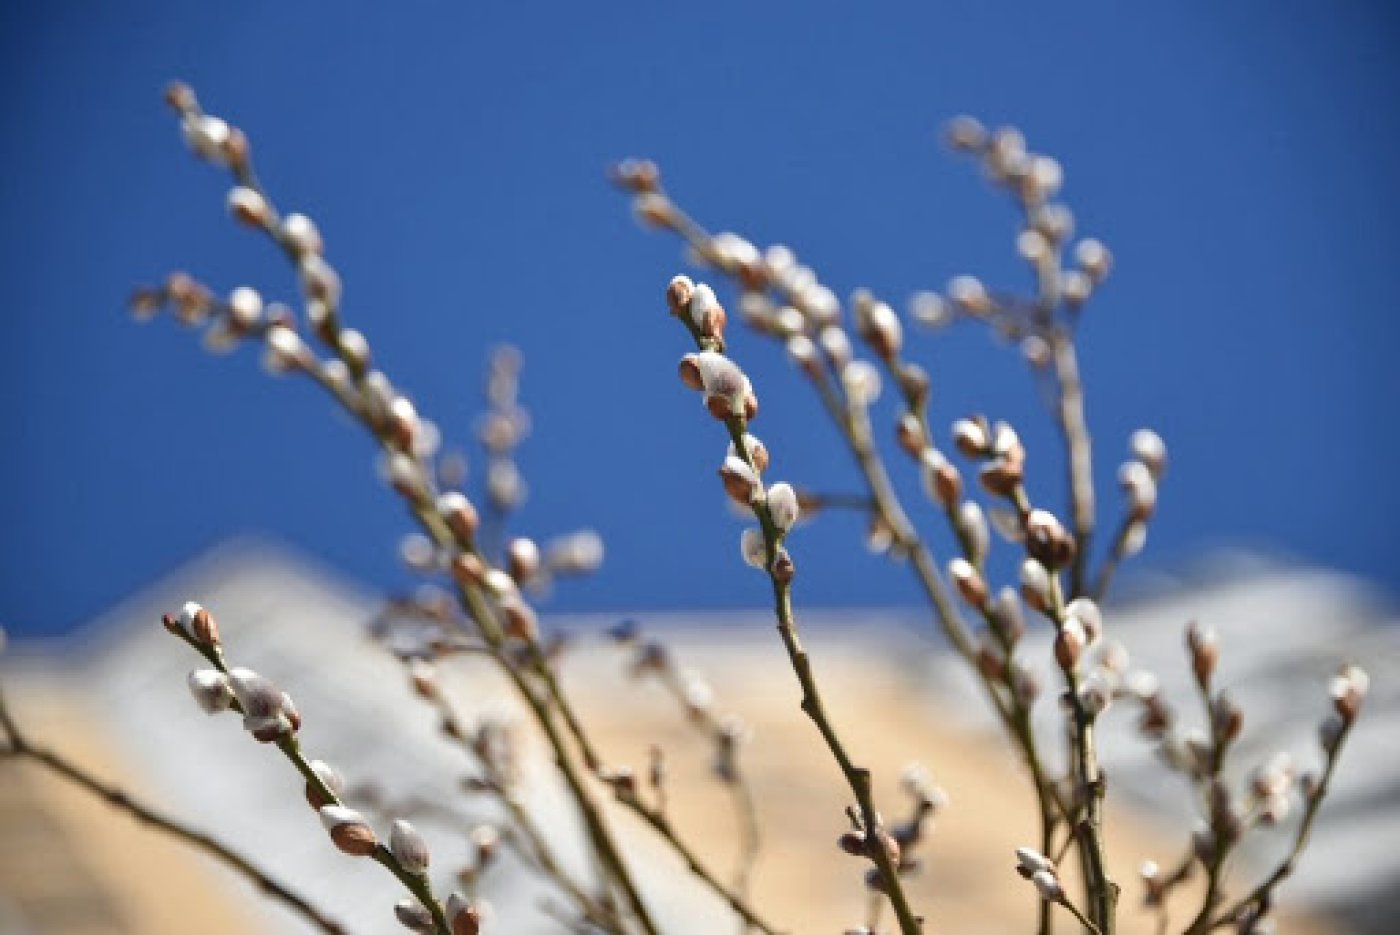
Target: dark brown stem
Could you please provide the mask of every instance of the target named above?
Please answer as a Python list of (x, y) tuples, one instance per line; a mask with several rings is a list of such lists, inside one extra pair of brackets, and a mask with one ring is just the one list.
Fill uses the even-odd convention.
[(261, 869), (250, 860), (206, 833), (194, 829), (147, 806), (119, 787), (98, 779), (86, 770), (55, 752), (31, 741), (18, 726), (0, 694), (0, 722), (9, 743), (5, 755), (30, 760), (41, 765), (138, 820), (206, 853), (243, 875), (265, 894), (284, 903), (318, 929), (330, 935), (345, 935), (346, 929), (339, 923), (329, 918), (309, 902)]

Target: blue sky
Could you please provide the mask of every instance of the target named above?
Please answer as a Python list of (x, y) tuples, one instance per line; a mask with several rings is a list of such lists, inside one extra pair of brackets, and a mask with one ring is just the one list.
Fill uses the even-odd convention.
[[(7, 454), (0, 464), (0, 623), (19, 632), (52, 632), (74, 625), (198, 551), (237, 533), (272, 534), (371, 584), (401, 585), (394, 545), (407, 520), (374, 479), (368, 442), (307, 384), (267, 379), (252, 353), (214, 359), (168, 322), (138, 327), (122, 311), (130, 287), (184, 268), (222, 289), (246, 283), (287, 299), (295, 284), (277, 255), (223, 217), (224, 178), (185, 153), (159, 92), (176, 75), (195, 83), (205, 104), (249, 131), (264, 179), (283, 205), (317, 218), (346, 281), (346, 314), (369, 335), (382, 364), (451, 435), (465, 440), (477, 407), (486, 347), (506, 338), (522, 346), (536, 431), (521, 455), (533, 492), (517, 528), (543, 536), (590, 524), (610, 543), (605, 571), (556, 595), (557, 609), (741, 606), (764, 601), (763, 581), (737, 561), (738, 526), (722, 508), (714, 479), (721, 435), (673, 376), (685, 335), (664, 315), (660, 289), (683, 266), (673, 242), (638, 229), (602, 177), (607, 163), (632, 154), (658, 159), (674, 193), (710, 226), (790, 244), (842, 293), (863, 285), (895, 300), (968, 271), (1002, 286), (1025, 286), (1008, 203), (938, 144), (936, 128), (957, 112), (1023, 126), (1033, 146), (1061, 158), (1081, 229), (1109, 242), (1118, 267), (1082, 326), (1084, 366), (1105, 496), (1129, 431), (1148, 423), (1167, 436), (1173, 457), (1145, 567), (1177, 568), (1222, 542), (1258, 545), (1400, 586), (1400, 489), (1392, 482), (1400, 286), (1400, 31), (1389, 3), (991, 3), (932, 4), (30, 4), (0, 11), (0, 277), (6, 302), (0, 342), (0, 385), (9, 415)], [(1032, 491), (1050, 502), (1059, 494), (1058, 452), (1022, 366), (972, 328), (915, 340), (913, 354), (933, 371), (938, 423), (978, 410), (1015, 421), (1031, 446)], [(766, 407), (756, 427), (775, 453), (775, 477), (851, 490), (856, 479), (805, 389), (770, 346), (740, 335), (733, 350), (752, 372)], [(904, 573), (864, 554), (852, 519), (833, 517), (794, 538), (807, 605), (902, 604), (918, 599)]]

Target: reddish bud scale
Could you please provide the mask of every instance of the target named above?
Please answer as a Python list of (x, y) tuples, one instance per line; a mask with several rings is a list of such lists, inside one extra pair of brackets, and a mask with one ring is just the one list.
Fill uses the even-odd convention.
[(1057, 634), (1054, 645), (1054, 652), (1057, 663), (1064, 671), (1072, 671), (1077, 664), (1083, 649), (1083, 640), (1080, 629), (1066, 627), (1061, 629)]
[(175, 110), (183, 114), (197, 109), (198, 103), (193, 89), (186, 83), (179, 81), (173, 81), (166, 87), (164, 98), (167, 104)]
[(505, 621), (505, 632), (507, 636), (527, 642), (534, 642), (538, 636), (538, 626), (536, 614), (527, 604), (517, 599), (507, 599), (500, 602), (500, 608)]
[(192, 628), (195, 636), (203, 642), (210, 645), (218, 645), (220, 638), (217, 623), (210, 613), (205, 609), (201, 608), (194, 616), (192, 622)]
[(672, 279), (667, 288), (666, 293), (667, 304), (672, 314), (678, 317), (685, 317), (691, 300), (694, 294), (695, 288), (693, 281), (687, 276), (677, 276)]
[(697, 361), (697, 355), (692, 353), (683, 356), (678, 366), (678, 373), (683, 384), (687, 387), (698, 392), (704, 389), (703, 379)]
[(896, 431), (896, 437), (900, 446), (911, 458), (918, 459), (927, 444), (927, 439), (920, 421), (914, 414), (908, 413), (901, 417), (897, 424)]
[(635, 192), (653, 192), (659, 189), (661, 175), (658, 166), (650, 160), (629, 159), (615, 165), (612, 172), (613, 181), (620, 187)]
[(697, 324), (702, 334), (708, 337), (722, 339), (727, 321), (727, 315), (722, 306), (716, 305), (705, 312), (701, 319)]
[(452, 572), (455, 579), (464, 586), (478, 586), (482, 583), (486, 570), (484, 563), (476, 554), (468, 552), (459, 552), (452, 558)]
[(774, 580), (783, 585), (789, 584), (795, 576), (795, 564), (786, 549), (780, 549), (778, 555), (774, 560), (771, 569), (771, 573)]
[(1018, 448), (1013, 448), (1008, 454), (993, 461), (984, 466), (979, 473), (979, 478), (984, 489), (995, 496), (1010, 498), (1021, 485), (1024, 477), (1024, 452)]
[(377, 840), (373, 832), (367, 825), (348, 823), (337, 826), (330, 831), (330, 837), (338, 849), (347, 854), (354, 856), (368, 856), (374, 853), (377, 846)]
[(934, 469), (932, 479), (934, 491), (940, 504), (948, 507), (958, 502), (962, 495), (962, 482), (960, 472), (951, 462), (944, 461)]
[(749, 504), (755, 489), (755, 485), (749, 475), (727, 464), (720, 468), (718, 472), (727, 495), (737, 503), (745, 506)]
[(1033, 519), (1027, 523), (1026, 549), (1028, 553), (1051, 571), (1064, 567), (1072, 562), (1077, 550), (1076, 544), (1071, 534), (1057, 522), (1037, 522)]
[(993, 647), (984, 645), (979, 648), (977, 658), (978, 670), (988, 679), (994, 681), (1001, 681), (1005, 674), (1005, 664), (1001, 656)]

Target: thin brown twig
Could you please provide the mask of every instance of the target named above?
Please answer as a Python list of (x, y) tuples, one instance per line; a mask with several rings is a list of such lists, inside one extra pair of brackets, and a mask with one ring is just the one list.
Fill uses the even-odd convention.
[[(502, 651), (504, 638), (489, 606), (476, 587), (458, 582), (458, 591), (465, 609), (492, 647), (493, 653), (532, 712), (554, 750), (556, 762), (582, 814), (591, 841), (609, 875), (622, 890), (639, 924), (650, 935), (658, 932), (602, 816), (568, 754), (564, 738), (553, 723), (551, 707), (557, 708), (566, 720), (570, 732), (580, 743), (585, 758), (591, 766), (598, 760), (535, 642), (530, 641), (534, 657), (542, 662), (534, 670), (546, 685), (551, 703), (539, 698), (517, 668), (509, 664)], [(316, 329), (346, 365), (354, 380), (354, 391), (342, 390), (314, 366), (308, 372), (374, 434), (388, 455), (395, 454), (395, 448), (382, 429), (371, 421), (358, 395), (363, 391), (364, 361), (350, 350), (335, 299), (324, 296), (314, 298), (320, 316)], [(295, 265), (302, 259), (279, 226), (279, 218), (271, 200), (258, 181), (246, 151), (228, 165), (238, 183), (259, 194), (267, 209), (259, 225), (283, 250)], [(432, 503), (410, 497), (413, 513), (440, 548), (477, 553), (471, 543), (460, 542), (443, 524)], [(176, 95), (178, 109), (187, 120), (203, 116), (191, 92), (184, 96)], [(417, 464), (425, 488), (432, 488), (432, 478)]]
[[(833, 386), (831, 361), (826, 358), (823, 370), (812, 376), (812, 382), (828, 414), (854, 458), (868, 490), (870, 509), (892, 533), (896, 551), (908, 554), (912, 572), (933, 609), (935, 620), (950, 644), (971, 668), (1006, 730), (1018, 747), (1031, 773), (1041, 817), (1042, 846), (1048, 849), (1055, 819), (1054, 787), (1046, 776), (1026, 711), (1019, 711), (1014, 700), (1009, 705), (976, 664), (977, 645), (948, 592), (929, 547), (918, 534), (898, 498), (867, 424), (858, 426), (839, 391)], [(711, 234), (672, 201), (668, 225), (702, 258), (719, 271), (730, 273), (716, 255)], [(914, 400), (904, 382), (898, 378), (898, 364), (885, 359), (888, 372), (905, 397), (907, 409), (919, 418), (926, 437), (930, 437), (926, 411)], [(1041, 906), (1039, 932), (1048, 935), (1053, 919), (1047, 907)], [(783, 291), (779, 283), (766, 283), (790, 302), (800, 303), (800, 296)]]
[(3, 755), (31, 760), (59, 775), (140, 821), (208, 854), (245, 877), (262, 892), (286, 905), (318, 929), (330, 935), (345, 935), (347, 930), (338, 922), (330, 918), (304, 898), (260, 868), (252, 861), (205, 832), (196, 830), (146, 805), (121, 788), (97, 778), (84, 768), (54, 751), (32, 741), (17, 724), (0, 693), (0, 723), (9, 744)]
[[(775, 524), (766, 499), (751, 500), (754, 517), (759, 521), (765, 543), (768, 576), (771, 582), (777, 628), (802, 692), (800, 706), (818, 729), (858, 803), (864, 829), (866, 850), (876, 867), (881, 885), (894, 911), (903, 935), (920, 935), (923, 925), (910, 906), (898, 873), (885, 844), (881, 819), (874, 805), (871, 772), (853, 762), (828, 715), (807, 653), (801, 644), (792, 607), (790, 577), (779, 574), (776, 570), (784, 534)], [(745, 441), (747, 425), (741, 414), (727, 416), (724, 423), (735, 451), (757, 478), (760, 472)], [(681, 319), (700, 350), (718, 351), (723, 344), (702, 334), (692, 321)]]
[(1293, 873), (1310, 838), (1312, 827), (1328, 790), (1343, 746), (1355, 722), (1348, 720), (1343, 723), (1319, 783), (1308, 798), (1303, 817), (1290, 850), (1274, 871), (1239, 901), (1218, 914), (1213, 921), (1203, 920), (1188, 929), (1188, 935), (1211, 930), (1240, 921), (1251, 908), (1267, 906), (1271, 903), (1275, 889)]

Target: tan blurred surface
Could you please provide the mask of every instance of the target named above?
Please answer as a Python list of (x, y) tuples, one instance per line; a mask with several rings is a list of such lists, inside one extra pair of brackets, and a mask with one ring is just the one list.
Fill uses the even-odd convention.
[[(380, 867), (335, 853), (299, 796), (299, 780), (227, 716), (208, 719), (193, 707), (182, 683), (193, 660), (151, 621), (191, 593), (218, 609), (234, 660), (270, 675), (299, 700), (308, 755), (330, 758), (355, 782), (382, 782), (391, 796), (423, 795), (461, 811), (464, 822), (481, 820), (456, 787), (467, 765), (460, 752), (443, 744), (431, 712), (412, 698), (401, 668), (359, 633), (373, 602), (280, 557), (235, 560), (216, 554), (98, 622), (83, 660), (57, 653), (4, 657), (4, 687), (17, 716), (31, 736), (184, 820), (231, 842), (357, 934), (397, 931), (388, 907), (402, 894)], [(1015, 757), (975, 716), (985, 702), (960, 688), (922, 638), (860, 616), (830, 614), (803, 636), (841, 732), (856, 760), (872, 769), (885, 818), (900, 821), (909, 806), (897, 783), (904, 764), (920, 760), (952, 799), (919, 851), (926, 866), (910, 883), (911, 899), (937, 933), (1029, 932), (1037, 901), (1012, 869), (1014, 847), (1034, 843), (1033, 799)], [(271, 905), (235, 874), (32, 765), (0, 758), (0, 934), (79, 935), (311, 931), (294, 914)], [(779, 929), (798, 935), (841, 932), (865, 921), (864, 863), (837, 850), (849, 794), (814, 728), (799, 710), (796, 683), (770, 622), (758, 613), (671, 618), (665, 632), (679, 664), (696, 668), (714, 688), (716, 713), (738, 715), (753, 731), (741, 760), (755, 787), (765, 842), (754, 880), (754, 901)], [(710, 777), (711, 750), (657, 683), (627, 678), (627, 653), (596, 638), (582, 638), (563, 664), (562, 677), (609, 763), (644, 771), (653, 742), (668, 754), (672, 823), (721, 876), (729, 878), (737, 849), (735, 812), (725, 789)], [(668, 935), (738, 933), (737, 923), (650, 831), (617, 807), (610, 812)], [(1124, 884), (1122, 933), (1155, 931), (1137, 911), (1136, 867), (1145, 856), (1170, 865), (1184, 848), (1186, 829), (1155, 827), (1112, 783), (1130, 771), (1137, 789), (1150, 758), (1110, 776), (1109, 855), (1114, 876)], [(488, 878), (485, 893), (499, 904), (502, 921), (488, 935), (552, 932), (517, 864)], [(528, 803), (547, 832), (568, 840), (577, 826), (545, 757), (533, 757)], [(467, 717), (498, 706), (504, 688), (479, 660), (464, 659), (443, 674)], [(441, 887), (466, 858), (463, 822), (425, 826)], [(1243, 619), (1260, 601), (1258, 589), (1224, 593), (1234, 603), (1212, 609), (1215, 620)], [(1333, 840), (1390, 846), (1374, 810), (1353, 835)], [(1284, 919), (1280, 932), (1314, 935), (1342, 929), (1295, 917)], [(1294, 687), (1292, 669), (1287, 678), (1239, 678), (1242, 688)], [(1378, 731), (1370, 763), (1391, 762), (1391, 740)], [(1319, 842), (1348, 816), (1335, 808), (1319, 822)], [(1135, 632), (1134, 649), (1162, 630), (1150, 615)], [(597, 635), (607, 620), (573, 620), (572, 630)], [(586, 864), (577, 846), (563, 848), (565, 863), (582, 871)], [(1172, 914), (1177, 927), (1187, 920), (1193, 893)], [(1335, 861), (1315, 859), (1303, 871), (1335, 869)], [(1321, 590), (1321, 606), (1341, 606), (1335, 593)], [(1278, 600), (1308, 609), (1295, 593)], [(1078, 929), (1061, 916), (1060, 935)], [(1161, 636), (1178, 653), (1175, 633)]]
[[(120, 933), (200, 932), (206, 935), (231, 935), (255, 930), (250, 917), (230, 895), (236, 891), (216, 881), (215, 875), (229, 873), (210, 859), (107, 805), (104, 801), (31, 760), (0, 759), (0, 894), (44, 935), (116, 935)], [(29, 738), (84, 766), (90, 774), (138, 794), (144, 784), (117, 751), (108, 748), (84, 709), (62, 693), (48, 688), (6, 693)], [(244, 885), (247, 899), (259, 899), (251, 885)], [(188, 816), (197, 827), (199, 816)]]
[[(819, 633), (806, 640), (828, 701), (852, 755), (875, 773), (877, 798), (889, 821), (903, 819), (909, 803), (898, 787), (902, 766), (920, 761), (952, 798), (919, 851), (926, 865), (908, 886), (912, 904), (927, 915), (933, 933), (1033, 932), (1036, 902), (1029, 885), (1013, 873), (1015, 847), (1036, 844), (1038, 821), (1028, 782), (1008, 750), (941, 724), (913, 670), (901, 672), (884, 651), (857, 656), (849, 638), (828, 639)], [(865, 902), (860, 877), (868, 863), (839, 852), (835, 838), (848, 827), (842, 811), (851, 799), (815, 728), (798, 709), (799, 692), (775, 638), (773, 652), (728, 652), (714, 645), (680, 646), (679, 662), (696, 662), (715, 689), (717, 710), (740, 713), (755, 735), (742, 756), (756, 790), (766, 838), (754, 881), (756, 899), (779, 925), (798, 933), (838, 932), (863, 922)], [(631, 684), (606, 676), (606, 667), (582, 666), (568, 686), (579, 694), (607, 752), (642, 770), (652, 741), (664, 746), (671, 769), (675, 825), (719, 868), (733, 867), (737, 824), (729, 797), (709, 776), (708, 749), (687, 726), (674, 700), (653, 682)], [(1109, 809), (1107, 847), (1114, 877), (1123, 883), (1121, 932), (1155, 932), (1155, 918), (1138, 913), (1137, 866), (1150, 855), (1167, 865), (1181, 854), (1185, 834), (1164, 837), (1122, 809)], [(1288, 918), (1282, 931), (1307, 935), (1330, 931), (1318, 921)], [(1172, 917), (1186, 922), (1199, 897), (1192, 888)], [(1066, 915), (1056, 921), (1059, 931), (1077, 931), (1074, 921)]]

